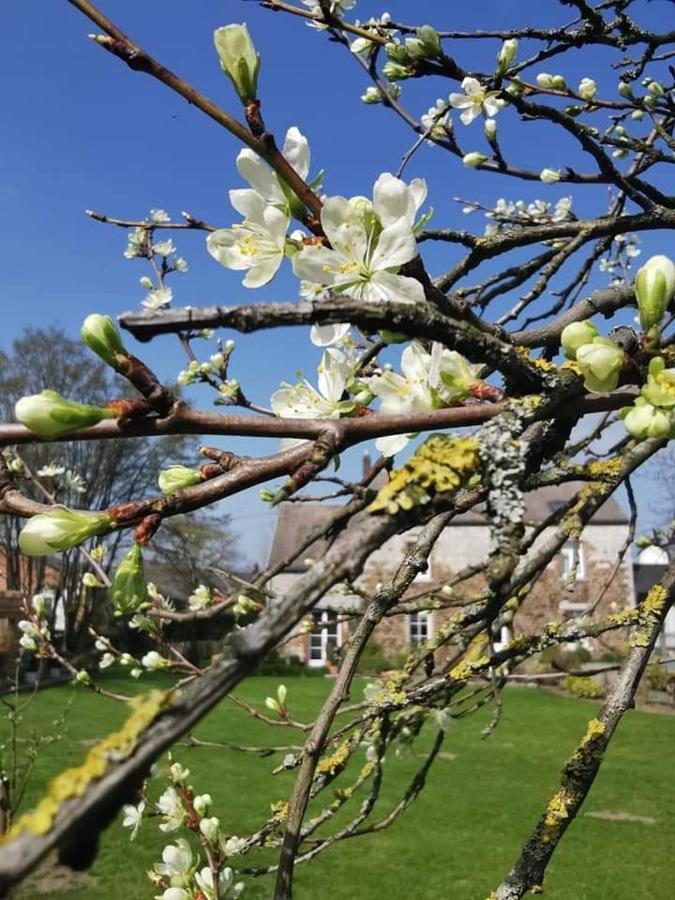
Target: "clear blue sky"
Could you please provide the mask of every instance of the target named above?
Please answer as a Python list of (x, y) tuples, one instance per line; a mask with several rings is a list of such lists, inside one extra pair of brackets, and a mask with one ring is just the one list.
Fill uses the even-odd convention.
[[(144, 293), (137, 280), (145, 271), (141, 262), (124, 260), (125, 232), (90, 221), (83, 213), (88, 208), (125, 218), (142, 217), (150, 207), (164, 207), (176, 218), (182, 210), (226, 226), (236, 219), (227, 199), (228, 188), (243, 186), (233, 165), (239, 149), (236, 140), (154, 80), (132, 71), (86, 38), (94, 27), (64, 0), (35, 5), (9, 0), (3, 6), (4, 39), (0, 67), (4, 129), (0, 150), (2, 349), (28, 326), (57, 323), (75, 336), (86, 313), (96, 310), (114, 315), (137, 306)], [(267, 125), (281, 138), (289, 125), (297, 124), (311, 142), (314, 169), (325, 168), (327, 193), (368, 194), (379, 172), (393, 171), (413, 139), (403, 124), (381, 107), (365, 107), (358, 99), (366, 86), (365, 76), (346, 52), (293, 17), (264, 10), (251, 0), (142, 0), (101, 0), (101, 7), (142, 46), (233, 113), (239, 114), (229, 82), (221, 73), (211, 44), (214, 27), (246, 20), (263, 59), (259, 86)], [(563, 187), (509, 181), (472, 172), (438, 149), (425, 147), (415, 157), (406, 175), (427, 177), (435, 225), (484, 227), (478, 216), (464, 218), (451, 198), (457, 195), (493, 204), (498, 197), (555, 200), (570, 192)], [(521, 25), (560, 26), (572, 13), (551, 0), (491, 0), (478, 4), (396, 0), (384, 5), (396, 20), (415, 20), (453, 29), (505, 28)], [(239, 337), (236, 374), (251, 397), (265, 404), (281, 378), (291, 379), (299, 368), (311, 377), (319, 355), (299, 330)], [(255, 294), (242, 287), (238, 273), (225, 271), (205, 253), (203, 234), (177, 234), (173, 239), (190, 264), (190, 274), (174, 279), (174, 305), (242, 302), (257, 299), (294, 299), (297, 281), (286, 274)], [(497, 117), (505, 148), (515, 161), (536, 169), (574, 164), (588, 171), (591, 163), (549, 129), (539, 124), (520, 126), (512, 109)], [(273, 520), (253, 495), (227, 505), (249, 533), (241, 543), (251, 556), (263, 554)], [(545, 67), (565, 75), (572, 85), (585, 75), (596, 77), (602, 91), (615, 90), (616, 79), (607, 64), (615, 55), (596, 48), (592, 68), (576, 53)], [(168, 337), (138, 349), (163, 378), (172, 379), (184, 363), (178, 349)], [(417, 115), (457, 86), (429, 80), (404, 83), (404, 100)], [(492, 69), (498, 41), (456, 45), (456, 56), (467, 69)], [(633, 5), (643, 24), (658, 28), (671, 4), (660, 0)], [(605, 195), (601, 189), (575, 193), (575, 207), (581, 214), (600, 214)], [(457, 258), (449, 248), (427, 248), (424, 254), (433, 273), (444, 270)], [(484, 149), (479, 121), (468, 129), (456, 122), (467, 149)], [(643, 240), (643, 253), (667, 252), (664, 232)], [(383, 12), (381, 4), (362, 0), (352, 12), (364, 19)], [(228, 447), (260, 453), (260, 446), (243, 441)], [(645, 480), (641, 504), (648, 515), (651, 489)], [(354, 456), (345, 471), (353, 473), (358, 462)], [(593, 286), (606, 283), (600, 274)]]

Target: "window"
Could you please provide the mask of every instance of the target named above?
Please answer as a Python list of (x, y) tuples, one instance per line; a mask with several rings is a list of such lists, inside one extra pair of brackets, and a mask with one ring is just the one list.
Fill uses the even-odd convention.
[(427, 641), (430, 636), (430, 615), (426, 612), (421, 612), (417, 613), (412, 613), (408, 615), (409, 640), (411, 644), (418, 645)]
[(327, 662), (331, 660), (340, 645), (339, 636), (339, 626), (336, 612), (331, 610), (324, 610), (314, 612), (315, 629), (309, 635), (309, 666), (322, 666)]
[(563, 581), (577, 581), (584, 580), (586, 576), (584, 558), (581, 545), (575, 542), (566, 544), (561, 551), (561, 577)]

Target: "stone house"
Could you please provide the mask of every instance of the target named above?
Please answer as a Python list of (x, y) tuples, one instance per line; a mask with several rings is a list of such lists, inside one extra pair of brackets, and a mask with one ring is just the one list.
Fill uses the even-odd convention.
[[(601, 507), (584, 530), (579, 540), (568, 543), (550, 563), (515, 616), (512, 627), (515, 633), (529, 633), (540, 630), (547, 622), (562, 620), (582, 612), (598, 599), (629, 535), (628, 518), (615, 500), (611, 497)], [(484, 561), (489, 554), (490, 538), (488, 522), (480, 512), (470, 511), (452, 521), (434, 546), (427, 571), (419, 575), (408, 593), (419, 596), (428, 587), (440, 588), (449, 576)], [(324, 598), (314, 612), (316, 628), (310, 633), (294, 638), (284, 646), (284, 652), (294, 655), (310, 666), (325, 666), (348, 637), (350, 612), (356, 613), (363, 608), (363, 599), (336, 589)], [(393, 661), (407, 653), (411, 647), (428, 639), (454, 613), (452, 609), (437, 610), (388, 617), (377, 627), (374, 637), (385, 655)], [(319, 526), (325, 523), (335, 508), (319, 503), (281, 503), (269, 556), (269, 565), (275, 566), (285, 559)], [(388, 577), (415, 537), (415, 529), (390, 539), (369, 558), (357, 586), (367, 591)], [(636, 604), (632, 562), (629, 552), (624, 555), (619, 570), (598, 605), (596, 615), (603, 617)], [(535, 527), (574, 495), (580, 485), (576, 482), (538, 489), (530, 493), (526, 501), (526, 523)], [(273, 579), (271, 587), (279, 597), (325, 550), (328, 542), (322, 540), (314, 543), (295, 561)], [(626, 636), (611, 632), (602, 638), (598, 652), (622, 646)], [(480, 575), (458, 585), (457, 592), (469, 596), (481, 589)], [(495, 638), (496, 648), (510, 639), (511, 629), (504, 627)], [(549, 532), (546, 528), (537, 540), (544, 540)]]

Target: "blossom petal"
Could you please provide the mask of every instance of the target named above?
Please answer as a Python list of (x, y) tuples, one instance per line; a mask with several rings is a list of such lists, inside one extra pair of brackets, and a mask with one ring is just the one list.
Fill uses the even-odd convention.
[(339, 323), (341, 324), (313, 325), (310, 332), (310, 340), (316, 346), (322, 347), (329, 346), (341, 340), (349, 331), (350, 327), (350, 323)]
[(275, 256), (262, 257), (249, 270), (242, 283), (246, 288), (257, 288), (263, 286), (268, 283), (273, 279), (281, 264), (284, 255), (280, 254)]
[(417, 255), (417, 245), (414, 233), (403, 222), (384, 228), (380, 235), (369, 265), (371, 271), (391, 268), (408, 262)]
[(302, 248), (292, 259), (293, 271), (297, 277), (318, 284), (331, 284), (334, 280), (335, 271), (338, 267), (340, 261), (338, 256), (334, 251), (322, 246), (312, 245)]
[(227, 268), (238, 270), (247, 269), (250, 265), (250, 259), (244, 257), (239, 251), (237, 242), (239, 235), (237, 229), (219, 229), (209, 234), (207, 241), (207, 250), (220, 264)]
[(285, 197), (273, 172), (260, 156), (246, 147), (238, 155), (236, 163), (239, 173), (259, 195), (268, 201), (286, 203)]
[(260, 224), (264, 223), (265, 200), (254, 190), (249, 188), (247, 189), (238, 189), (229, 191), (229, 197), (232, 207), (246, 219)]
[(375, 442), (376, 447), (381, 454), (386, 457), (390, 457), (404, 449), (414, 435), (401, 434), (382, 437), (378, 438)]
[(425, 299), (423, 287), (416, 279), (404, 276), (395, 275), (387, 272), (376, 272), (362, 294), (363, 299), (370, 300), (380, 300), (385, 301), (423, 303)]
[(310, 166), (310, 150), (308, 142), (305, 136), (301, 133), (297, 127), (291, 126), (287, 131), (283, 148), (283, 155), (302, 179), (306, 178), (309, 172)]

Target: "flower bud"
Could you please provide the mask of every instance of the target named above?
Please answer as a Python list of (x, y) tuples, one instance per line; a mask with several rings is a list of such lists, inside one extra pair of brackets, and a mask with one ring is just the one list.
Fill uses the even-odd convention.
[(114, 525), (113, 519), (106, 513), (94, 513), (76, 512), (63, 506), (55, 506), (46, 512), (35, 516), (28, 521), (19, 535), (19, 545), (22, 553), (28, 556), (45, 556), (58, 551), (62, 551), (81, 543), (89, 538), (109, 531)]
[(34, 594), (31, 601), (31, 606), (34, 612), (38, 618), (42, 617), (46, 611), (46, 607), (47, 603), (46, 598), (43, 594)]
[(128, 359), (129, 354), (124, 346), (117, 328), (110, 316), (92, 313), (86, 317), (81, 328), (81, 337), (86, 346), (95, 353), (105, 362), (116, 369), (118, 355)]
[(562, 91), (567, 89), (567, 84), (565, 78), (561, 75), (556, 75), (552, 77), (551, 87), (556, 90)]
[(640, 322), (644, 331), (648, 331), (652, 328), (660, 326), (661, 322), (671, 300), (675, 294), (675, 264), (667, 257), (663, 255), (657, 255), (649, 259), (638, 271), (635, 280), (635, 290), (638, 306)]
[(647, 384), (642, 387), (641, 396), (649, 403), (655, 406), (667, 409), (675, 408), (675, 368), (666, 369), (663, 357), (654, 357), (649, 364)]
[(385, 50), (388, 60), (405, 66), (410, 60), (410, 58), (407, 46), (392, 41), (385, 44)]
[(545, 168), (541, 170), (539, 177), (542, 182), (548, 184), (553, 184), (559, 181), (561, 176), (559, 171), (549, 168)]
[(166, 469), (161, 471), (158, 478), (159, 487), (163, 494), (170, 494), (178, 490), (197, 484), (201, 481), (200, 471), (181, 465), (174, 465)]
[(618, 91), (619, 95), (625, 99), (630, 99), (633, 95), (632, 86), (627, 82), (623, 80), (619, 82)]
[(548, 90), (553, 88), (553, 76), (548, 73), (539, 73), (536, 77), (536, 81), (539, 87), (543, 89)]
[(212, 803), (212, 797), (208, 794), (203, 794), (195, 797), (193, 801), (193, 806), (197, 814), (202, 818), (206, 815)]
[(118, 566), (108, 592), (109, 597), (117, 615), (128, 614), (137, 611), (146, 600), (147, 592), (144, 576), (143, 559), (140, 546), (136, 542), (123, 558)]
[(393, 81), (393, 82), (406, 79), (410, 77), (410, 70), (405, 66), (389, 59), (383, 66), (382, 71), (388, 81)]
[(102, 587), (102, 584), (93, 573), (87, 571), (82, 577), (82, 584), (87, 587), (91, 588), (95, 588)]
[[(442, 54), (442, 50), (440, 38), (438, 32), (431, 25), (422, 25), (416, 29), (416, 35), (422, 51), (422, 56), (428, 58), (440, 57)], [(407, 46), (410, 41), (406, 41)]]
[(489, 118), (484, 122), (484, 132), (486, 137), (489, 141), (493, 141), (495, 139), (497, 131), (497, 124), (495, 119)]
[(657, 97), (661, 97), (665, 95), (665, 91), (663, 87), (660, 83), (656, 81), (652, 81), (648, 86), (648, 90), (650, 94)]
[(74, 679), (76, 683), (87, 685), (91, 684), (91, 678), (88, 672), (84, 669), (80, 669), (76, 674)]
[(636, 399), (634, 406), (622, 409), (620, 415), (628, 432), (639, 441), (649, 438), (664, 438), (670, 433), (672, 425), (672, 413), (654, 406), (642, 397)]
[(612, 391), (617, 387), (620, 373), (625, 361), (625, 352), (611, 340), (601, 337), (595, 337), (593, 341), (578, 348), (576, 352), (576, 358), (581, 370), (587, 390), (594, 392), (607, 392)]
[(243, 105), (255, 99), (257, 94), (257, 81), (260, 62), (260, 57), (255, 48), (245, 24), (232, 24), (214, 30), (214, 43), (223, 70), (230, 79)]
[(141, 658), (141, 663), (143, 667), (151, 671), (158, 671), (167, 668), (170, 662), (157, 651), (150, 651)]
[(587, 320), (585, 321), (575, 322), (571, 323), (564, 328), (561, 335), (561, 344), (566, 357), (571, 360), (575, 360), (578, 349), (583, 345), (591, 343), (600, 334), (598, 329), (592, 321)]
[(585, 77), (580, 82), (577, 92), (584, 100), (591, 101), (594, 99), (597, 93), (597, 84), (593, 79)]
[(478, 152), (470, 152), (463, 156), (462, 162), (465, 166), (471, 168), (476, 168), (483, 164), (488, 158), (487, 156)]
[(220, 827), (220, 823), (218, 817), (202, 818), (199, 824), (200, 831), (209, 843), (215, 843), (218, 837)]
[(515, 60), (518, 50), (518, 43), (517, 39), (513, 38), (504, 41), (497, 56), (498, 67), (497, 71), (502, 74), (511, 64)]
[(116, 414), (113, 410), (96, 407), (66, 400), (55, 391), (45, 389), (39, 394), (23, 397), (15, 404), (15, 417), (43, 440), (52, 440), (78, 430), (92, 426), (107, 418), (115, 418)]
[(170, 775), (173, 782), (179, 785), (185, 785), (190, 774), (190, 770), (184, 767), (179, 763), (175, 762), (170, 767)]

